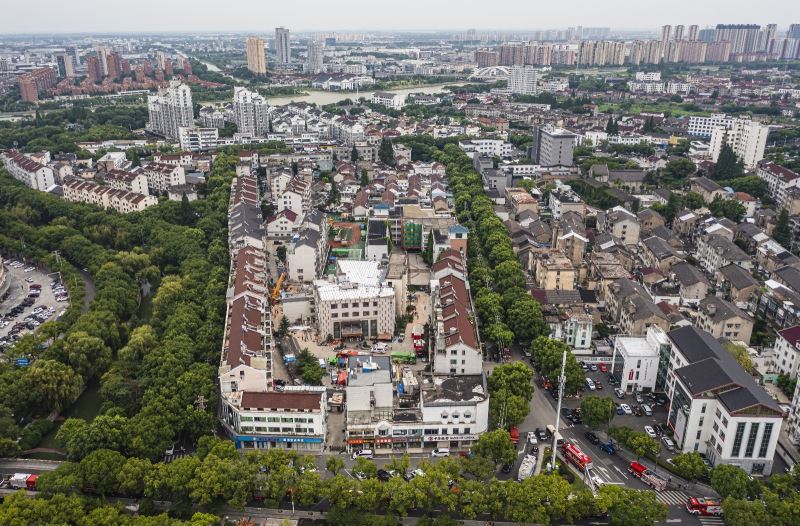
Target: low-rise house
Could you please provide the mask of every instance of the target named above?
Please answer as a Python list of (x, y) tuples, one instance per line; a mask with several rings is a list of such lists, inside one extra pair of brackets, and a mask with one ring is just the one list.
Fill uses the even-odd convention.
[(736, 304), (745, 304), (749, 303), (759, 283), (752, 275), (749, 271), (736, 264), (730, 264), (720, 268), (716, 275), (718, 287), (726, 299)]
[(6, 170), (16, 179), (32, 189), (42, 191), (47, 191), (54, 186), (55, 182), (53, 169), (38, 162), (14, 150), (9, 150), (1, 154), (0, 157)]
[(639, 242), (640, 226), (636, 215), (620, 206), (617, 206), (607, 212), (599, 212), (597, 215), (597, 228), (600, 233), (608, 233), (620, 239), (626, 245), (634, 246)]
[(716, 234), (700, 236), (697, 241), (697, 259), (703, 269), (704, 269), (710, 274), (714, 275), (723, 267), (732, 263), (740, 266), (744, 269), (748, 271), (752, 269), (752, 262), (750, 256), (745, 253), (741, 248), (725, 237)]
[(661, 214), (654, 210), (648, 208), (638, 212), (637, 216), (639, 223), (641, 232), (651, 234), (655, 228), (665, 226), (666, 222), (665, 218)]
[(290, 209), (286, 209), (270, 217), (266, 221), (266, 230), (267, 236), (274, 238), (281, 238), (290, 237), (293, 233), (298, 220), (298, 215)]
[(547, 290), (571, 290), (575, 289), (577, 275), (576, 270), (572, 263), (562, 252), (552, 249), (539, 252), (535, 255), (534, 270), (534, 276), (536, 281), (537, 287)]
[(104, 174), (103, 178), (106, 184), (115, 189), (128, 191), (129, 192), (134, 192), (145, 195), (149, 195), (147, 178), (142, 172), (133, 172), (115, 169)]
[(151, 192), (160, 193), (165, 193), (172, 186), (187, 184), (183, 166), (156, 162), (150, 162), (142, 167), (143, 172), (147, 180), (148, 187)]
[(685, 262), (682, 262), (672, 266), (671, 271), (679, 285), (680, 305), (698, 305), (701, 300), (707, 296), (710, 285), (708, 281), (701, 271), (695, 266)]
[(698, 215), (691, 211), (685, 209), (677, 213), (672, 224), (672, 230), (678, 235), (687, 238), (691, 236), (695, 229), (700, 219)]
[(725, 190), (718, 184), (714, 181), (705, 177), (700, 177), (693, 180), (691, 186), (691, 190), (701, 195), (706, 202), (710, 203), (719, 196), (721, 198), (725, 196)]
[(697, 322), (698, 327), (710, 333), (716, 338), (725, 338), (731, 341), (741, 341), (749, 345), (753, 324), (753, 319), (733, 304), (715, 296), (708, 296), (700, 301)]
[(663, 273), (668, 272), (672, 266), (683, 261), (683, 259), (667, 242), (660, 238), (655, 236), (651, 236), (640, 243), (642, 247), (641, 257), (645, 265), (658, 269)]
[(92, 204), (104, 209), (112, 209), (122, 214), (141, 211), (151, 206), (158, 204), (158, 199), (152, 196), (116, 189), (106, 186), (102, 186), (75, 178), (69, 178), (63, 183), (64, 200)]

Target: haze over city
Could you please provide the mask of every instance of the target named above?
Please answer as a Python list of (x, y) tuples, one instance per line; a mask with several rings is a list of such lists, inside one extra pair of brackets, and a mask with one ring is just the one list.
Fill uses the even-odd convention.
[(362, 0), (286, 2), (268, 2), (257, 0), (242, 0), (227, 4), (209, 0), (189, 1), (142, 0), (133, 3), (116, 0), (82, 0), (76, 3), (56, 0), (40, 0), (35, 3), (36, 14), (31, 13), (29, 4), (22, 2), (7, 2), (0, 18), (0, 32), (15, 33), (139, 32), (143, 31), (176, 32), (265, 31), (268, 27), (285, 26), (297, 31), (320, 30), (358, 30), (391, 31), (414, 30), (435, 31), (472, 28), (501, 30), (542, 29), (579, 26), (607, 26), (616, 29), (655, 29), (664, 24), (676, 24), (687, 18), (700, 25), (723, 23), (766, 23), (795, 20), (800, 17), (800, 3), (787, 0), (769, 0), (746, 2), (674, 0), (668, 3), (650, 0), (616, 0), (609, 2), (579, 0), (566, 3), (514, 0), (499, 0), (488, 3), (476, 0), (468, 0), (460, 2), (412, 0), (394, 4), (379, 4)]

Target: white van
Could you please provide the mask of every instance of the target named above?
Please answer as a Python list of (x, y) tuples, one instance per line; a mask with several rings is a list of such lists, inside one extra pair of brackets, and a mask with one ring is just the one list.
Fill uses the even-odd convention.
[(362, 450), (354, 451), (352, 454), (352, 459), (354, 460), (358, 458), (373, 459), (374, 455), (374, 454), (373, 450), (369, 449), (364, 449)]
[(652, 408), (647, 404), (642, 404), (641, 407), (642, 410), (646, 416), (652, 416), (653, 412), (652, 413)]
[(431, 452), (431, 456), (434, 457), (449, 457), (450, 455), (450, 449), (448, 448), (436, 448)]
[(596, 390), (596, 388), (595, 384), (592, 379), (587, 377), (586, 379), (585, 377), (585, 383), (587, 388), (592, 391)]

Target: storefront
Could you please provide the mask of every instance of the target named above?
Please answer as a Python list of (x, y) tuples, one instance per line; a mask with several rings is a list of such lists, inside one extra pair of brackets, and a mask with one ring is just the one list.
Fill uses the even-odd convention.
[(235, 443), (237, 448), (248, 449), (273, 449), (277, 448), (286, 449), (311, 450), (322, 450), (324, 440), (320, 437), (303, 437), (269, 436), (233, 435), (232, 439)]

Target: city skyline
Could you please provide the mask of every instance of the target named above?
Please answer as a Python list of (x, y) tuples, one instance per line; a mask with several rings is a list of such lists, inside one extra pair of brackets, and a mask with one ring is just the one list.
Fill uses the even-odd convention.
[[(332, 4), (312, 0), (306, 8), (299, 10), (293, 5), (265, 6), (252, 0), (237, 3), (237, 9), (215, 11), (211, 3), (177, 1), (169, 3), (141, 0), (134, 11), (128, 9), (125, 16), (117, 18), (105, 16), (116, 2), (84, 1), (80, 19), (75, 19), (72, 6), (51, 0), (43, 0), (36, 18), (27, 16), (27, 6), (13, 4), (5, 7), (5, 15), (0, 22), (0, 34), (41, 34), (155, 32), (225, 32), (244, 31), (271, 34), (275, 27), (284, 26), (298, 32), (322, 30), (349, 31), (454, 31), (472, 28), (480, 30), (527, 30), (582, 26), (605, 26), (620, 30), (654, 30), (665, 24), (696, 24), (703, 26), (721, 23), (755, 23), (763, 25), (779, 20), (786, 25), (800, 18), (800, 4), (790, 4), (782, 0), (766, 0), (757, 4), (738, 5), (734, 8), (721, 2), (697, 3), (681, 0), (673, 2), (668, 13), (655, 15), (656, 2), (616, 1), (613, 10), (602, 4), (580, 0), (570, 10), (552, 9), (545, 13), (532, 10), (530, 16), (520, 16), (519, 10), (529, 9), (527, 4), (514, 0), (499, 0), (490, 12), (469, 9), (453, 10), (449, 4), (412, 1), (403, 3), (404, 9), (389, 16), (365, 8), (365, 3), (349, 0)], [(240, 17), (241, 11), (256, 13), (263, 8), (264, 16)], [(74, 20), (70, 26), (64, 26), (64, 20)], [(159, 12), (159, 17), (153, 17), (152, 12)]]

